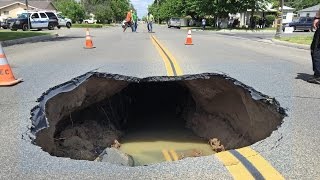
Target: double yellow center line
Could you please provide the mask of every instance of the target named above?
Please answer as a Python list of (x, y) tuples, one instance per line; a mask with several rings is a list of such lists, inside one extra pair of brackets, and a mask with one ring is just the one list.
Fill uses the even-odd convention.
[(168, 161), (175, 161), (179, 160), (179, 158), (177, 154), (174, 150), (170, 150), (168, 151), (165, 149), (163, 149), (162, 152), (163, 155), (167, 162)]
[[(245, 147), (240, 149), (227, 151), (215, 154), (215, 155), (224, 165), (228, 170), (234, 179), (245, 180), (252, 180), (256, 179), (258, 180), (262, 179), (279, 180), (284, 180), (283, 176), (269, 163), (258, 153), (249, 147)], [(182, 70), (176, 60), (168, 50), (165, 46), (163, 46), (160, 42), (155, 36), (150, 36), (151, 40), (155, 47), (157, 49), (163, 60), (167, 71), (167, 76), (178, 76), (183, 75)], [(162, 153), (166, 161), (175, 161), (179, 159), (177, 153), (173, 150), (167, 151), (165, 148)]]
[(166, 47), (162, 45), (158, 39), (154, 36), (152, 34), (151, 39), (151, 40), (155, 47), (158, 51), (163, 60), (164, 61), (168, 76), (179, 76), (183, 75), (182, 69), (180, 67), (177, 61), (172, 54), (168, 51)]
[(235, 179), (255, 180), (253, 179), (261, 180), (265, 179), (276, 180), (284, 180), (283, 176), (275, 169), (259, 154), (255, 151), (249, 147), (245, 147), (240, 149), (227, 151), (215, 154), (216, 156), (225, 166), (234, 178)]

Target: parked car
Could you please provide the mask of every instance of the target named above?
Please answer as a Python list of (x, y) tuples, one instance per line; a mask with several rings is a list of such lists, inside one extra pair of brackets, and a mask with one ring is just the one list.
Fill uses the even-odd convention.
[(293, 27), (294, 29), (294, 31), (299, 30), (309, 31), (314, 32), (315, 30), (315, 28), (313, 26), (313, 18), (309, 17), (300, 17), (298, 20), (293, 22), (289, 23), (283, 27), (283, 31), (285, 27)]
[[(37, 12), (33, 12), (23, 13), (19, 15), (17, 19), (10, 24), (10, 28), (12, 31), (16, 31), (19, 29), (23, 29), (21, 30), (26, 31), (30, 28), (31, 29), (36, 29), (40, 30), (45, 29), (53, 30), (54, 28), (58, 26), (58, 19), (56, 15), (52, 12), (39, 11)], [(29, 17), (29, 27), (28, 24), (28, 15)]]
[(175, 27), (179, 29), (181, 28), (181, 23), (180, 18), (170, 18), (167, 24), (168, 24), (168, 28)]
[(7, 19), (2, 22), (1, 23), (1, 27), (4, 29), (8, 29), (11, 23), (15, 21), (17, 19), (15, 18), (9, 18)]
[(94, 18), (89, 18), (91, 19), (86, 19), (82, 21), (86, 24), (93, 24), (97, 23), (97, 19), (96, 21)]
[(72, 23), (71, 19), (69, 19), (63, 16), (62, 14), (58, 13), (56, 14), (58, 18), (58, 23), (59, 23), (57, 27), (58, 27), (59, 30), (61, 27), (67, 27), (68, 29), (71, 28), (72, 24)]

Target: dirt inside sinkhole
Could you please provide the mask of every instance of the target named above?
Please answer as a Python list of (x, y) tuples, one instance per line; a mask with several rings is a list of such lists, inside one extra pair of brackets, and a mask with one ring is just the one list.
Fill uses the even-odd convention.
[[(207, 142), (213, 138), (219, 139), (226, 150), (244, 147), (259, 141), (269, 136), (281, 124), (284, 114), (280, 112), (277, 102), (272, 103), (264, 100), (254, 100), (249, 91), (243, 87), (235, 85), (231, 80), (216, 76), (209, 79), (199, 79), (187, 80), (131, 82), (105, 78), (92, 77), (72, 91), (59, 94), (47, 101), (46, 106), (46, 114), (50, 127), (37, 133), (35, 143), (54, 156), (70, 158), (80, 160), (94, 160), (106, 148), (111, 146), (116, 138), (122, 145), (121, 151), (131, 154), (135, 158), (134, 152), (138, 149), (146, 154), (158, 156), (158, 160), (141, 160), (141, 164), (161, 161), (161, 148), (168, 147), (178, 149), (180, 145), (186, 148), (190, 147), (190, 152), (199, 148), (202, 155), (210, 155), (211, 148)], [(156, 155), (151, 150), (155, 145), (160, 152)], [(188, 152), (181, 147), (181, 154)]]

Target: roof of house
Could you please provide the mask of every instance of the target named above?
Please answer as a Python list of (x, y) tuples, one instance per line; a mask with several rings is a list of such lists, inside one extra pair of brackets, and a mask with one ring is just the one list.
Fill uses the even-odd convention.
[(2, 8), (8, 6), (12, 4), (15, 4), (17, 2), (15, 1), (0, 1), (0, 8)]
[(296, 8), (292, 8), (287, 6), (283, 6), (283, 9), (286, 10), (294, 10)]
[(320, 7), (320, 4), (314, 6), (304, 9), (303, 9), (297, 12), (310, 12), (319, 11)]
[(55, 7), (52, 2), (48, 1), (28, 1), (29, 5), (32, 6), (33, 6), (40, 9), (45, 9), (49, 7), (49, 5), (53, 5), (51, 6)]
[[(272, 4), (270, 3), (266, 8), (265, 10), (264, 8), (264, 11), (269, 12), (276, 12), (279, 10), (272, 8)], [(286, 11), (293, 11), (296, 9), (287, 6), (283, 6), (283, 9)], [(247, 10), (250, 11), (252, 10)]]
[[(45, 9), (49, 7), (49, 5), (52, 5), (54, 7), (53, 3), (50, 1), (35, 1), (29, 0), (28, 2), (29, 6), (30, 6), (40, 9)], [(0, 9), (5, 8), (3, 7), (7, 7), (14, 4), (19, 3), (25, 5), (25, 1), (13, 0), (1, 0), (0, 3)]]

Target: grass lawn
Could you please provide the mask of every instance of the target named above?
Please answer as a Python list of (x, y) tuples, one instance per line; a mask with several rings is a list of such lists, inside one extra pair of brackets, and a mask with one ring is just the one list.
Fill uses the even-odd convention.
[(274, 27), (267, 27), (269, 28), (265, 28), (261, 30), (272, 30), (276, 31), (278, 29)]
[(0, 41), (10, 40), (23, 38), (30, 37), (46, 35), (49, 35), (50, 33), (41, 32), (29, 31), (12, 31), (0, 30)]
[(313, 36), (309, 35), (310, 36), (297, 36), (287, 37), (283, 37), (279, 40), (293, 43), (301, 44), (310, 45), (312, 42)]
[(74, 24), (73, 23), (72, 28), (97, 28), (110, 27), (114, 25), (109, 24)]

